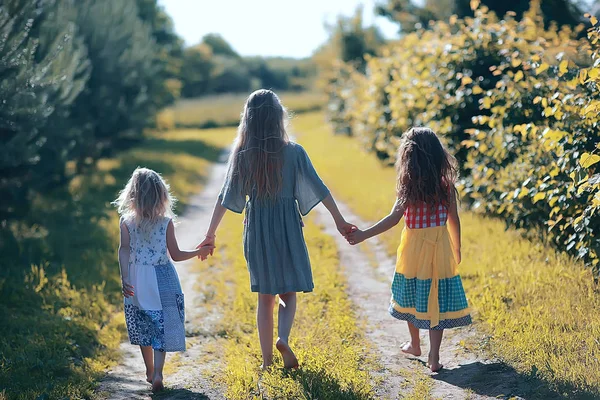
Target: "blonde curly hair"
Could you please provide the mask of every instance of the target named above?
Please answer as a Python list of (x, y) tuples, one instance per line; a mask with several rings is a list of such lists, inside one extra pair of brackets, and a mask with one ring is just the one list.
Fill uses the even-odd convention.
[(123, 220), (134, 221), (139, 227), (147, 227), (157, 222), (159, 218), (164, 217), (176, 218), (173, 209), (176, 200), (170, 192), (170, 187), (163, 179), (160, 174), (151, 169), (138, 167), (136, 168), (124, 189), (120, 191), (118, 197), (112, 204), (116, 206), (119, 213)]

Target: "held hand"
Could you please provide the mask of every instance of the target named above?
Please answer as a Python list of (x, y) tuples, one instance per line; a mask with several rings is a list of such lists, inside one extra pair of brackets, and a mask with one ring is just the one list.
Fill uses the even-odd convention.
[(347, 235), (346, 238), (349, 244), (354, 245), (360, 243), (366, 239), (365, 232), (359, 229), (356, 229)]
[(211, 245), (207, 245), (197, 248), (198, 257), (203, 261), (207, 259), (209, 255), (212, 255), (214, 250), (215, 246)]
[(339, 222), (341, 223), (336, 224), (337, 229), (340, 234), (346, 238), (351, 233), (357, 230), (358, 228), (353, 224), (349, 223), (345, 221)]
[(215, 248), (216, 236), (212, 235), (207, 235), (203, 241), (197, 246), (196, 245), (196, 249), (199, 249), (206, 246), (212, 246), (212, 249), (210, 250), (210, 254), (212, 257), (214, 248)]
[(122, 280), (122, 293), (124, 297), (128, 298), (134, 296), (134, 288), (128, 281), (124, 280)]

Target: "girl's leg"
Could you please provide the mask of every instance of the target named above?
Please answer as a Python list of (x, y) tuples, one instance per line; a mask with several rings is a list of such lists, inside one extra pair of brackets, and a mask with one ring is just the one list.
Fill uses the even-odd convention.
[(443, 365), (439, 361), (440, 357), (439, 353), (441, 345), (443, 334), (443, 330), (429, 330), (430, 344), (430, 349), (428, 361), (429, 366), (432, 372), (436, 372), (442, 369)]
[(282, 355), (285, 368), (294, 368), (298, 366), (298, 361), (293, 352), (289, 346), (289, 336), (294, 320), (296, 309), (296, 292), (289, 292), (284, 294), (279, 295), (278, 330), (278, 338), (276, 344), (276, 346)]
[(409, 331), (411, 338), (411, 342), (405, 343), (401, 349), (402, 352), (413, 355), (418, 357), (422, 354), (420, 346), (420, 342), (419, 329), (410, 322), (407, 321)]
[(154, 375), (152, 383), (152, 391), (155, 392), (161, 391), (164, 388), (163, 383), (163, 369), (165, 362), (166, 356), (166, 352), (163, 352), (156, 350), (154, 352)]
[(273, 311), (275, 299), (275, 296), (266, 294), (258, 294), (257, 321), (259, 339), (263, 358), (263, 363), (262, 368), (264, 369), (268, 367), (272, 364), (273, 354)]
[(154, 372), (153, 359), (153, 350), (151, 346), (140, 346), (141, 351), (145, 365), (146, 369), (147, 382), (152, 383), (153, 376)]

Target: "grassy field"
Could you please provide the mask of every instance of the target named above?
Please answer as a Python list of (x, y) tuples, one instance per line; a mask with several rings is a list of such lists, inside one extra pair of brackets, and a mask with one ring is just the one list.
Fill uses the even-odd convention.
[[(158, 125), (162, 128), (169, 129), (176, 127), (210, 128), (214, 127), (238, 126), (241, 112), (248, 94), (225, 94), (204, 97), (195, 99), (180, 99), (177, 104), (164, 110), (158, 117)], [(324, 104), (325, 100), (322, 94), (314, 92), (282, 92), (280, 96), (282, 101), (292, 114), (297, 114), (320, 109)]]
[(189, 195), (201, 189), (209, 166), (216, 160), (222, 149), (232, 138), (229, 131), (216, 130), (177, 130), (148, 138), (142, 145), (115, 158), (101, 160), (96, 171), (73, 181), (67, 191), (54, 193), (52, 197), (38, 199), (32, 212), (39, 225), (29, 229), (13, 226), (14, 243), (0, 256), (0, 294), (2, 301), (0, 312), (0, 398), (22, 399), (43, 398), (81, 398), (89, 396), (97, 380), (117, 357), (115, 349), (123, 338), (124, 331), (120, 304), (119, 279), (116, 252), (118, 240), (118, 217), (109, 204), (125, 183), (136, 166), (145, 166), (156, 169), (167, 178), (180, 201), (178, 209), (182, 210)]
[[(513, 230), (506, 231), (502, 221), (492, 220), (464, 211), (461, 216), (463, 227), (463, 262), (460, 267), (466, 290), (480, 328), (489, 335), (488, 349), (527, 378), (533, 395), (542, 398), (551, 391), (592, 398), (600, 396), (600, 344), (600, 318), (596, 313), (600, 306), (600, 298), (590, 272), (571, 259), (541, 244), (524, 239), (520, 233)], [(348, 204), (357, 215), (366, 220), (375, 221), (386, 215), (394, 201), (395, 174), (393, 169), (383, 167), (372, 154), (366, 154), (354, 138), (331, 135), (320, 112), (299, 116), (293, 126), (299, 140), (308, 151), (317, 169), (336, 197)], [(381, 236), (391, 256), (395, 255), (401, 226)]]

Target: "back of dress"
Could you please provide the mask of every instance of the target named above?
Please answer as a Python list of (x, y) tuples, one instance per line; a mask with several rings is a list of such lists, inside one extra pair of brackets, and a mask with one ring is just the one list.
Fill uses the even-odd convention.
[(432, 207), (427, 204), (423, 203), (419, 205), (409, 205), (404, 212), (405, 224), (409, 229), (421, 229), (446, 225), (448, 214), (448, 209), (445, 205), (440, 204), (436, 207)]
[(150, 310), (159, 310), (162, 308), (160, 302), (160, 297), (158, 289), (155, 267), (162, 266), (170, 264), (170, 260), (168, 255), (166, 241), (166, 231), (170, 219), (165, 217), (148, 226), (141, 226), (134, 221), (125, 221), (130, 235), (130, 249), (129, 272), (131, 283), (134, 287), (135, 294), (132, 298), (132, 303), (141, 309)]
[(152, 346), (155, 350), (164, 351), (185, 351), (184, 306), (184, 299), (177, 273), (169, 257), (167, 248), (166, 237), (167, 228), (171, 218), (163, 217), (153, 224), (148, 226), (139, 226), (133, 221), (125, 221), (130, 235), (130, 252), (129, 271), (130, 281), (134, 288), (134, 296), (126, 298), (124, 302), (126, 319), (129, 337), (132, 344), (138, 344), (144, 346)]

